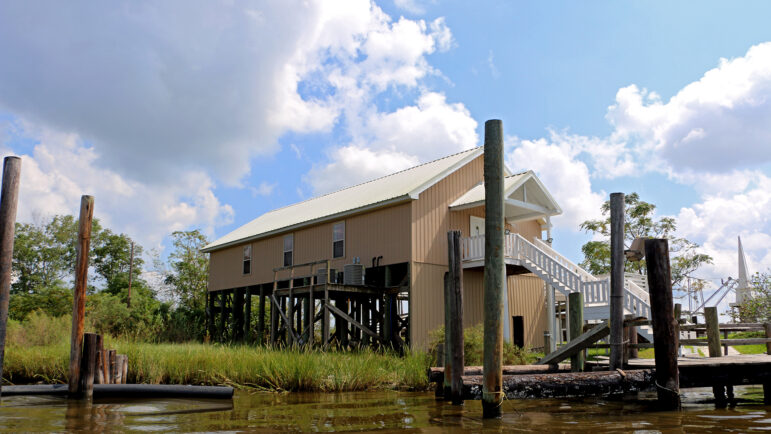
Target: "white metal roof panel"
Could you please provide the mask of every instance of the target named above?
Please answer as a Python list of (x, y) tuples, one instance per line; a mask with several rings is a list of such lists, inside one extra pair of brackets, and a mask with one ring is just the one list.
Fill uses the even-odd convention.
[(261, 238), (312, 224), (339, 218), (349, 214), (417, 198), (419, 193), (483, 153), (483, 147), (477, 147), (367, 182), (268, 212), (209, 244), (202, 251), (208, 252), (252, 239)]

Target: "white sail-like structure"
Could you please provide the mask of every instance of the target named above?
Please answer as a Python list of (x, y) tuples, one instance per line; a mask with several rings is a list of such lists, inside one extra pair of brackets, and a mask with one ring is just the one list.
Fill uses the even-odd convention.
[(751, 298), (749, 275), (745, 256), (740, 237), (738, 237), (738, 284), (736, 290), (736, 304), (741, 305)]

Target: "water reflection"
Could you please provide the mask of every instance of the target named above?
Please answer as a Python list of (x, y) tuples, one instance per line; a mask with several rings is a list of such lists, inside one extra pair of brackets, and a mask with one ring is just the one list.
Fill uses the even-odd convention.
[(684, 412), (658, 412), (652, 410), (653, 396), (642, 395), (642, 399), (596, 400), (535, 400), (505, 401), (504, 416), (499, 420), (482, 420), (480, 402), (470, 402), (461, 407), (435, 400), (431, 393), (371, 392), (335, 394), (310, 394), (304, 393), (282, 394), (237, 392), (233, 401), (209, 400), (188, 401), (179, 399), (81, 402), (54, 397), (7, 397), (0, 403), (0, 429), (4, 431), (79, 431), (105, 432), (119, 430), (160, 431), (231, 431), (254, 430), (266, 432), (294, 430), (305, 431), (331, 431), (402, 430), (426, 432), (510, 432), (517, 431), (582, 432), (690, 432), (771, 430), (771, 408), (762, 405), (762, 388), (758, 387), (737, 388), (738, 406), (718, 410), (705, 401), (711, 398), (711, 389), (692, 389), (684, 397)]

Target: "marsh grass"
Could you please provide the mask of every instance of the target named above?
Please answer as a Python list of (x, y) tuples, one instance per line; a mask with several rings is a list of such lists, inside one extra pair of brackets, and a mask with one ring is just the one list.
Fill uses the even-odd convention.
[[(426, 370), (429, 365), (429, 356), (423, 352), (408, 353), (402, 357), (393, 353), (368, 350), (336, 352), (276, 349), (253, 346), (193, 343), (171, 344), (159, 344), (117, 339), (106, 337), (106, 347), (115, 349), (121, 354), (127, 354), (129, 359), (128, 383), (175, 384), (230, 385), (235, 387), (282, 391), (352, 391), (386, 389), (405, 389), (422, 390), (428, 387)], [(3, 373), (4, 381), (17, 384), (39, 382), (62, 383), (67, 382), (69, 353), (69, 317), (52, 318), (43, 315), (38, 318), (33, 316), (22, 324), (10, 322)]]

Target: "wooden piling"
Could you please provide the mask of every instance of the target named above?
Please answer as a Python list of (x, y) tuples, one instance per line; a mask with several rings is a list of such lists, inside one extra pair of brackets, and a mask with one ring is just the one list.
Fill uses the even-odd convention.
[(107, 384), (115, 384), (116, 374), (116, 357), (117, 355), (116, 350), (112, 349), (107, 351), (108, 357), (108, 380)]
[(448, 254), (449, 272), (448, 276), (450, 301), (449, 308), (451, 321), (450, 326), (451, 373), (451, 398), (453, 405), (463, 405), (463, 384), (462, 377), (465, 365), (464, 354), (463, 315), (463, 299), (462, 276), (461, 235), (461, 231), (449, 231), (448, 236)]
[(721, 343), (717, 307), (705, 307), (704, 312), (706, 327), (706, 332), (708, 344), (709, 357), (721, 357)]
[(69, 393), (78, 395), (82, 393), (81, 387), (80, 374), (85, 317), (85, 308), (89, 252), (92, 224), (94, 201), (94, 197), (85, 195), (81, 199), (75, 273), (73, 304), (69, 377)]
[(92, 399), (93, 395), (93, 390), (94, 380), (96, 373), (96, 367), (98, 348), (97, 339), (97, 335), (93, 333), (85, 333), (84, 336), (80, 378), (81, 384), (80, 390), (83, 398)]
[(258, 342), (260, 345), (264, 345), (266, 341), (265, 336), (265, 295), (264, 286), (260, 284), (259, 291), (258, 321), (257, 326)]
[(502, 364), (503, 326), (502, 315), (504, 299), (504, 291), (506, 287), (504, 261), (504, 192), (503, 129), (501, 120), (487, 120), (485, 124), (484, 165), (485, 209), (485, 250), (484, 273), (484, 294), (483, 298), (484, 314), (483, 384), (482, 397), (483, 418), (496, 418), (501, 416), (501, 406), (504, 398), (502, 386)]
[(123, 354), (121, 366), (122, 374), (122, 380), (121, 384), (127, 384), (128, 376), (128, 356)]
[(544, 354), (546, 355), (550, 354), (551, 350), (551, 343), (552, 339), (551, 334), (548, 330), (544, 332)]
[(244, 335), (244, 296), (245, 292), (244, 288), (238, 288), (234, 290), (233, 308), (232, 306), (233, 313), (231, 318), (233, 329), (233, 340), (236, 342), (242, 342)]
[(244, 324), (244, 338), (245, 342), (250, 343), (253, 341), (251, 322), (252, 324), (252, 286), (248, 286), (246, 290), (245, 301)]
[(214, 340), (216, 332), (214, 319), (215, 301), (215, 296), (213, 292), (207, 291), (206, 295), (207, 299), (207, 329), (209, 336), (209, 340)]
[(94, 384), (104, 384), (104, 359), (103, 336), (98, 334), (96, 336), (96, 346), (97, 350), (96, 363), (96, 372), (94, 378)]
[(648, 277), (654, 342), (656, 383), (659, 406), (665, 409), (679, 409), (681, 404), (679, 393), (679, 379), (677, 355), (679, 344), (679, 326), (674, 316), (670, 264), (667, 239), (648, 239), (645, 243), (647, 273)]
[(116, 354), (115, 369), (115, 380), (114, 384), (123, 384), (123, 362), (126, 355)]
[(609, 364), (611, 370), (623, 368), (623, 317), (624, 275), (625, 259), (624, 255), (625, 197), (623, 193), (611, 193), (610, 198), (610, 249), (611, 253), (610, 262), (611, 267), (610, 280), (610, 353)]
[[(16, 217), (21, 164), (21, 158), (13, 156), (4, 158), (2, 182), (2, 189), (0, 193), (0, 380), (2, 379), (4, 358), (5, 342), (9, 309), (10, 290), (12, 278), (12, 264)], [(2, 391), (2, 381), (0, 381), (0, 395)]]
[(226, 322), (227, 314), (226, 310), (227, 290), (223, 290), (219, 292), (220, 304), (219, 332), (218, 338), (219, 342), (224, 342), (226, 335)]
[[(583, 332), (583, 314), (584, 308), (583, 294), (579, 292), (573, 292), (568, 295), (569, 313), (569, 333), (571, 341), (579, 337)], [(584, 353), (581, 351), (572, 356), (571, 357), (571, 371), (576, 372), (582, 372), (584, 369)]]
[[(444, 372), (448, 373), (452, 373), (452, 341), (450, 333), (452, 320), (450, 312), (450, 277), (449, 272), (445, 272), (443, 281), (444, 285), (444, 314), (445, 319), (444, 330)], [(451, 375), (445, 375), (443, 385), (444, 391), (443, 396), (445, 400), (451, 400)]]
[[(625, 328), (628, 330), (628, 338), (624, 339), (629, 342), (628, 343), (626, 351), (626, 362), (630, 359), (638, 359), (638, 347), (636, 346), (638, 343), (638, 333), (637, 326), (631, 325)], [(631, 318), (635, 315), (630, 315)]]

